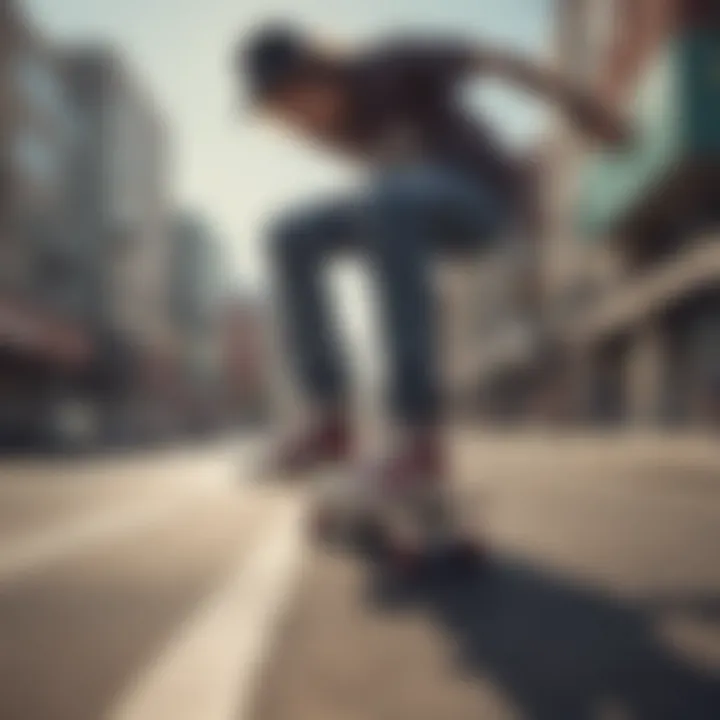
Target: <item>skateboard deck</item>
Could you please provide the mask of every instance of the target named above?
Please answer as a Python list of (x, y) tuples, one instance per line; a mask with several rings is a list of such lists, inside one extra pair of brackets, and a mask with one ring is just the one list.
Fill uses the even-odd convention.
[(314, 489), (314, 499), (310, 520), (310, 531), (316, 542), (327, 547), (352, 553), (408, 574), (416, 574), (430, 567), (456, 565), (460, 567), (475, 567), (484, 553), (483, 545), (472, 522), (474, 503), (469, 503), (462, 493), (456, 491), (448, 492), (430, 500), (426, 507), (418, 507), (415, 503), (391, 502), (372, 493), (368, 487), (346, 470), (325, 474)]

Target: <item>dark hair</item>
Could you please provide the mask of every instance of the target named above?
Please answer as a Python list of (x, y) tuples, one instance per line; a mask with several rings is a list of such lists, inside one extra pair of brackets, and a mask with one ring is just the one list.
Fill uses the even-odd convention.
[(322, 72), (322, 61), (318, 54), (312, 47), (304, 33), (285, 23), (272, 23), (253, 32), (250, 37), (241, 42), (235, 61), (238, 69), (246, 76), (248, 88), (252, 101), (260, 102), (279, 89), (302, 77)]

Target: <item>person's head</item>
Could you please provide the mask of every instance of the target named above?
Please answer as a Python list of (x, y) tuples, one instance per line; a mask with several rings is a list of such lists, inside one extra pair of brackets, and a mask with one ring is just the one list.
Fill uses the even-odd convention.
[(241, 44), (236, 61), (239, 70), (245, 78), (252, 104), (290, 124), (307, 132), (320, 133), (331, 131), (341, 120), (346, 107), (345, 87), (341, 77), (340, 66), (336, 59), (318, 49), (300, 33), (285, 25), (272, 25), (259, 30)]

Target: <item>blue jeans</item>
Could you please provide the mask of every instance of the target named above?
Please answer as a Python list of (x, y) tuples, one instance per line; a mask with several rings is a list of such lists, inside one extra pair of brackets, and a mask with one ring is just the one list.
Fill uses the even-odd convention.
[(507, 215), (490, 187), (444, 168), (422, 166), (390, 171), (376, 178), (368, 190), (353, 197), (338, 198), (285, 215), (275, 226), (272, 236), (273, 264), (289, 348), (299, 380), (313, 400), (321, 404), (342, 403), (347, 395), (347, 377), (335, 330), (334, 319), (323, 288), (322, 270), (335, 253), (354, 252), (368, 261), (379, 295), (390, 368), (390, 406), (398, 422), (413, 426), (436, 423), (440, 407), (435, 330), (436, 323), (431, 278), (433, 260), (438, 253), (477, 250), (496, 238)]

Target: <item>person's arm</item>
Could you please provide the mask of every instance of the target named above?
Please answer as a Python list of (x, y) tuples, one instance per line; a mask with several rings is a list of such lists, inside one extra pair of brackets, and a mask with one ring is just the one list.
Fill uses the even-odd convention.
[(605, 104), (591, 92), (558, 71), (542, 66), (538, 63), (506, 50), (478, 45), (473, 41), (434, 38), (430, 39), (405, 38), (390, 43), (386, 57), (422, 80), (426, 84), (436, 84), (442, 87), (450, 81), (473, 74), (492, 76), (538, 95), (560, 107), (582, 132), (610, 145), (620, 145), (628, 142), (632, 136), (629, 124), (620, 115)]
[(555, 102), (582, 131), (608, 144), (617, 145), (629, 142), (632, 135), (630, 127), (627, 121), (592, 94), (571, 81), (560, 73), (506, 51), (485, 48), (470, 52), (470, 69), (503, 80)]

